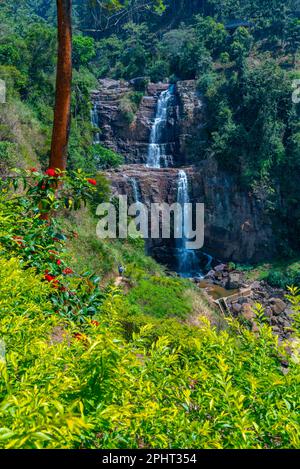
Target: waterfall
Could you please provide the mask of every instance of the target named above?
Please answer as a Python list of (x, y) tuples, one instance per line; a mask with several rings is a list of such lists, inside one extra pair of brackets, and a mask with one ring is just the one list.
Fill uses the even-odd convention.
[[(97, 107), (96, 103), (94, 103), (93, 108), (91, 111), (91, 123), (94, 128), (99, 128), (98, 114)], [(93, 144), (99, 144), (100, 142), (100, 133), (98, 132), (94, 134)]]
[(134, 203), (140, 203), (141, 201), (141, 197), (140, 188), (138, 183), (136, 179), (131, 177), (130, 182), (132, 186), (133, 194)]
[(191, 250), (186, 247), (188, 240), (185, 235), (185, 226), (188, 221), (188, 217), (190, 216), (190, 212), (187, 205), (190, 201), (189, 195), (187, 174), (181, 169), (178, 174), (177, 193), (177, 202), (181, 205), (183, 209), (182, 226), (182, 238), (177, 239), (176, 246), (176, 253), (178, 269), (178, 273), (184, 277), (190, 277), (194, 276), (199, 275), (199, 262), (196, 254), (194, 250)]
[(173, 165), (173, 160), (172, 156), (167, 154), (169, 145), (168, 142), (164, 142), (164, 133), (165, 133), (168, 116), (168, 111), (174, 97), (174, 86), (170, 86), (167, 90), (162, 92), (159, 97), (157, 106), (156, 115), (151, 131), (148, 152), (147, 162), (146, 166), (150, 168), (155, 168), (168, 167)]

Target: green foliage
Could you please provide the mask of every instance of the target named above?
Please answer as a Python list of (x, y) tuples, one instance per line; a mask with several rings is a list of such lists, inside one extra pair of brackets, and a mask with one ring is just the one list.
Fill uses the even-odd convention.
[[(294, 286), (288, 288), (290, 294), (286, 295), (287, 298), (290, 302), (293, 308), (294, 313), (293, 316), (293, 329), (295, 334), (299, 341), (300, 338), (300, 288)], [(298, 360), (298, 364), (299, 362), (300, 355), (299, 351), (299, 348), (297, 348), (297, 344), (298, 346), (299, 344), (296, 339), (295, 343), (296, 347), (294, 347), (294, 359)]]
[(24, 52), (26, 55), (26, 48), (24, 47), (24, 43), (14, 36), (6, 37), (5, 42), (2, 38), (0, 45), (0, 61), (1, 65), (5, 65), (19, 67), (23, 63), (24, 65)]
[(16, 144), (5, 141), (0, 141), (0, 174), (5, 172), (9, 166), (14, 166), (17, 164), (18, 160), (18, 149)]
[(112, 150), (106, 148), (99, 144), (94, 144), (90, 149), (90, 154), (92, 158), (96, 163), (97, 167), (102, 170), (110, 169), (112, 168), (116, 168), (124, 163), (124, 157), (118, 154)]
[(25, 41), (29, 55), (29, 64), (28, 62), (29, 74), (31, 79), (32, 85), (35, 85), (37, 81), (42, 80), (43, 82), (43, 73), (52, 73), (55, 69), (56, 61), (56, 29), (44, 24), (38, 24), (36, 25), (32, 25), (26, 32)]
[[(126, 305), (121, 295), (115, 290), (108, 294), (97, 322), (89, 322), (81, 329), (70, 321), (62, 321), (55, 315), (45, 317), (44, 313), (52, 307), (47, 301), (48, 287), (32, 270), (22, 271), (17, 259), (6, 260), (0, 259), (1, 336), (6, 352), (1, 358), (0, 389), (2, 404), (0, 408), (1, 424), (0, 444), (2, 448), (162, 448), (297, 448), (299, 444), (299, 427), (297, 419), (299, 365), (287, 357), (290, 372), (286, 375), (281, 372), (277, 345), (267, 326), (262, 326), (258, 337), (235, 324), (231, 324), (233, 335), (228, 331), (217, 333), (204, 320), (200, 329), (183, 328), (173, 322), (166, 323), (165, 335), (151, 339), (155, 325), (160, 328), (163, 324), (141, 326), (127, 341), (122, 337), (119, 314)], [(180, 347), (171, 346), (179, 333)], [(21, 296), (27, 303), (18, 301)]]
[[(279, 346), (269, 327), (264, 324), (262, 307), (257, 306), (258, 331), (255, 335), (233, 320), (228, 321), (227, 329), (217, 332), (205, 319), (200, 318), (198, 327), (188, 325), (189, 315), (193, 313), (191, 285), (183, 280), (165, 277), (155, 262), (144, 255), (142, 240), (97, 240), (95, 234), (96, 222), (85, 209), (70, 213), (70, 207), (78, 208), (82, 197), (94, 205), (108, 198), (108, 184), (103, 175), (98, 175), (92, 201), (86, 175), (75, 171), (80, 165), (92, 173), (97, 165), (97, 151), (102, 152), (102, 167), (113, 167), (122, 162), (117, 155), (92, 145), (93, 130), (90, 124), (90, 91), (96, 84), (95, 75), (126, 79), (150, 76), (152, 80), (197, 78), (209, 115), (206, 139), (200, 144), (194, 139), (197, 155), (207, 156), (213, 150), (220, 165), (235, 172), (261, 199), (272, 197), (271, 206), (278, 186), (288, 200), (290, 211), (282, 208), (280, 221), (283, 226), (293, 225), (294, 240), (299, 241), (299, 184), (295, 176), (299, 171), (299, 142), (298, 109), (292, 106), (290, 83), (294, 75), (281, 67), (281, 51), (291, 54), (295, 63), (298, 51), (297, 24), (289, 15), (290, 1), (259, 1), (210, 0), (195, 6), (193, 2), (174, 0), (166, 5), (174, 12), (171, 31), (165, 17), (132, 12), (133, 1), (120, 2), (116, 0), (103, 5), (75, 2), (75, 22), (86, 30), (100, 27), (108, 21), (109, 31), (100, 31), (101, 40), (75, 34), (72, 110), (73, 120), (69, 152), (72, 177), (63, 176), (64, 190), (58, 190), (57, 177), (34, 170), (25, 174), (20, 185), (16, 179), (3, 183), (0, 201), (0, 422), (0, 447), (5, 448), (228, 448), (300, 448), (299, 411), (299, 290), (291, 288), (289, 297), (295, 312), (295, 338), (285, 346)], [(0, 116), (0, 156), (2, 173), (28, 150), (25, 143), (34, 135), (31, 127), (36, 128), (37, 153), (43, 162), (48, 155), (42, 149), (50, 140), (54, 83), (56, 31), (51, 24), (54, 6), (38, 0), (34, 2), (2, 2), (0, 6), (0, 78), (7, 80), (9, 103), (5, 110), (9, 117)], [(125, 288), (99, 289), (99, 273), (114, 278), (119, 263), (125, 264), (128, 280)], [(143, 93), (129, 93), (122, 104), (125, 120), (132, 122)], [(242, 27), (232, 34), (227, 33), (221, 20), (229, 17), (251, 19), (251, 32)], [(299, 281), (299, 267), (295, 264), (284, 273), (284, 279), (274, 271), (272, 283)], [(115, 28), (108, 19), (120, 8), (124, 17)], [(45, 221), (39, 215), (63, 208), (58, 218)], [(151, 4), (160, 15), (165, 6), (159, 1)], [(281, 368), (283, 358), (288, 367), (287, 375)], [(187, 24), (180, 24), (184, 10)], [(207, 16), (191, 16), (201, 11)], [(13, 112), (20, 117), (13, 121)]]
[(170, 73), (174, 75), (178, 78), (186, 79), (190, 79), (194, 78), (197, 72), (198, 64), (198, 59), (202, 60), (203, 55), (199, 56), (197, 49), (197, 40), (195, 35), (195, 31), (191, 28), (186, 28), (182, 27), (176, 30), (172, 30), (164, 35), (161, 46), (161, 54), (165, 61), (169, 63)]
[(241, 27), (236, 30), (233, 37), (233, 41), (230, 48), (231, 56), (236, 62), (240, 69), (244, 64), (246, 59), (249, 55), (253, 42), (253, 38), (247, 29), (243, 27)]
[(155, 277), (143, 278), (138, 281), (136, 286), (129, 292), (128, 299), (132, 305), (139, 305), (144, 313), (159, 318), (178, 316), (179, 317), (184, 317), (191, 312), (191, 305), (188, 300), (183, 294), (187, 287), (184, 281), (178, 279)]
[(170, 76), (170, 71), (168, 62), (164, 60), (158, 60), (153, 63), (149, 68), (148, 72), (150, 77), (151, 82), (158, 82), (163, 81), (166, 77)]
[(226, 43), (228, 38), (228, 34), (223, 24), (218, 22), (210, 17), (196, 16), (196, 27), (195, 27), (197, 39), (199, 42), (203, 43), (204, 46), (211, 51), (213, 57), (218, 57), (221, 53), (225, 51), (226, 47)]
[(78, 68), (81, 66), (85, 66), (89, 64), (91, 60), (95, 57), (96, 53), (95, 46), (95, 42), (93, 38), (79, 35), (75, 35), (73, 38), (73, 63), (76, 68)]
[[(98, 288), (99, 278), (90, 272), (76, 275), (64, 260), (64, 248), (67, 238), (50, 214), (52, 211), (79, 209), (82, 201), (90, 200), (97, 184), (95, 180), (89, 179), (81, 172), (70, 174), (61, 173), (51, 174), (49, 169), (46, 174), (41, 174), (33, 168), (22, 177), (1, 181), (2, 194), (0, 208), (0, 237), (1, 255), (7, 257), (13, 255), (21, 259), (26, 267), (34, 267), (39, 274), (44, 275), (44, 280), (51, 285), (51, 294), (49, 298), (58, 315), (68, 318), (72, 317), (79, 321), (84, 321), (89, 316), (94, 315), (104, 295)], [(8, 190), (11, 186), (16, 190), (23, 191), (22, 195), (13, 197)]]
[(300, 267), (299, 263), (290, 264), (286, 269), (282, 268), (279, 270), (274, 270), (270, 271), (266, 279), (268, 283), (272, 286), (286, 289), (288, 285), (300, 285)]
[(6, 85), (7, 93), (8, 97), (17, 95), (20, 93), (24, 93), (28, 84), (28, 77), (17, 69), (16, 67), (9, 65), (0, 65), (0, 73), (1, 79), (5, 81)]

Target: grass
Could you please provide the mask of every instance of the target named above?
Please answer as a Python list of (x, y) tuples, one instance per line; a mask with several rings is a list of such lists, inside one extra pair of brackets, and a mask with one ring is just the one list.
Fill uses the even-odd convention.
[(71, 267), (79, 272), (86, 271), (91, 271), (103, 277), (108, 281), (118, 275), (118, 265), (122, 263), (128, 271), (137, 270), (146, 271), (151, 274), (163, 274), (164, 269), (159, 265), (150, 257), (145, 254), (144, 242), (140, 240), (129, 239), (127, 240), (100, 240), (96, 235), (97, 219), (92, 216), (91, 212), (87, 207), (78, 212), (67, 216), (61, 220), (64, 229), (70, 234), (67, 246), (71, 261)]
[(199, 328), (199, 317), (206, 317), (212, 325), (216, 326), (219, 330), (224, 328), (224, 322), (215, 308), (203, 292), (188, 280), (177, 278), (167, 277), (163, 267), (150, 257), (145, 254), (144, 242), (140, 240), (101, 240), (96, 237), (96, 228), (97, 220), (87, 207), (76, 213), (67, 214), (61, 221), (65, 230), (68, 234), (67, 248), (70, 268), (78, 272), (91, 272), (101, 277), (101, 282), (103, 286), (114, 282), (118, 274), (118, 264), (125, 265), (127, 278), (126, 287), (126, 300), (130, 317), (129, 322), (134, 324), (138, 317), (146, 319), (142, 321), (146, 323), (151, 319), (159, 319), (176, 318), (182, 323)]
[[(45, 155), (49, 137), (42, 128), (29, 106), (23, 103), (17, 98), (10, 98), (7, 103), (2, 105), (4, 111), (0, 113), (0, 139), (2, 142), (7, 141), (15, 144), (18, 152), (18, 159), (16, 165), (23, 167), (40, 166), (39, 160)], [(14, 165), (14, 160), (10, 161), (10, 166)]]

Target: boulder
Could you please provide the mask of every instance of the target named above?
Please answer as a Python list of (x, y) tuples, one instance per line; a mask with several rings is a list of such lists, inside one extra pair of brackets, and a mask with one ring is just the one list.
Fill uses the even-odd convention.
[(201, 277), (194, 277), (193, 280), (195, 284), (200, 284), (203, 280), (203, 278)]
[(256, 281), (251, 284), (251, 289), (253, 290), (257, 290), (261, 288), (261, 283), (258, 281)]
[(242, 305), (238, 303), (234, 303), (232, 306), (232, 308), (233, 312), (237, 314), (241, 313), (242, 309)]
[(242, 298), (239, 298), (238, 302), (240, 302), (238, 303), (242, 305), (248, 303), (248, 299), (244, 297), (240, 297)]
[(222, 280), (223, 277), (222, 272), (215, 272), (215, 278), (218, 280)]
[(205, 276), (205, 279), (214, 278), (215, 276), (215, 272), (214, 270), (210, 270)]
[(271, 318), (273, 316), (273, 312), (271, 308), (270, 307), (266, 307), (265, 310), (265, 315), (269, 318)]
[(272, 310), (275, 316), (276, 314), (277, 316), (284, 312), (286, 308), (286, 305), (284, 301), (279, 298), (272, 298), (268, 301), (271, 305)]
[(256, 315), (254, 311), (253, 312), (253, 307), (251, 304), (247, 303), (242, 306), (241, 313), (245, 320), (246, 319), (248, 321), (253, 321), (256, 317)]
[(230, 273), (229, 276), (227, 284), (227, 288), (231, 290), (239, 289), (241, 287), (242, 283), (241, 278), (241, 274), (237, 273)]
[(226, 269), (226, 265), (225, 264), (221, 264), (217, 266), (213, 269), (217, 272), (222, 272)]

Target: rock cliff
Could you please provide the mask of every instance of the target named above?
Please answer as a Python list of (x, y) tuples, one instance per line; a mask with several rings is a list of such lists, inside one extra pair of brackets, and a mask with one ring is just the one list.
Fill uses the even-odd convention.
[[(191, 202), (205, 203), (205, 243), (203, 251), (217, 258), (228, 261), (241, 262), (257, 262), (263, 260), (274, 251), (274, 245), (272, 239), (272, 226), (262, 204), (252, 195), (239, 190), (238, 183), (232, 176), (218, 171), (216, 163), (212, 160), (202, 162), (200, 166), (184, 168), (188, 176)], [(141, 201), (149, 207), (151, 203), (157, 203), (166, 202), (170, 204), (176, 202), (178, 169), (174, 168), (162, 169), (150, 169), (139, 165), (123, 167), (116, 171), (108, 172), (107, 175), (111, 182), (114, 195), (121, 194), (129, 196), (129, 202), (134, 202), (133, 189), (133, 181), (136, 181)], [(174, 243), (170, 240), (160, 240), (148, 241), (149, 252), (158, 260), (174, 269)]]
[[(134, 85), (128, 82), (109, 79), (103, 79), (99, 81), (99, 90), (92, 92), (92, 100), (96, 108), (98, 116), (98, 123), (101, 130), (101, 141), (103, 145), (121, 154), (125, 157), (126, 163), (133, 164), (138, 164), (145, 163), (147, 158), (148, 147), (153, 120), (155, 116), (156, 106), (160, 93), (168, 88), (168, 84), (162, 83), (148, 85), (145, 94), (142, 98), (136, 113), (129, 121), (124, 110), (126, 103), (130, 105), (130, 101), (135, 90)], [(178, 147), (176, 132), (174, 126), (178, 119), (178, 106), (176, 101), (169, 112), (168, 120), (169, 128), (169, 132), (174, 133), (172, 145), (173, 154), (176, 155)]]
[[(271, 222), (262, 203), (252, 194), (241, 190), (238, 181), (234, 176), (219, 170), (217, 164), (213, 159), (203, 160), (201, 145), (201, 136), (205, 127), (205, 106), (197, 90), (195, 81), (177, 82), (174, 102), (169, 109), (166, 127), (169, 134), (169, 141), (173, 145), (174, 168), (154, 169), (144, 167), (147, 156), (150, 135), (159, 95), (169, 86), (163, 83), (149, 84), (132, 121), (127, 122), (123, 110), (124, 99), (130, 99), (130, 93), (134, 92), (134, 85), (127, 82), (105, 79), (99, 81), (99, 90), (94, 92), (92, 97), (97, 112), (102, 144), (124, 155), (127, 165), (114, 172), (106, 172), (111, 181), (114, 194), (127, 194), (132, 202), (138, 192), (140, 200), (146, 204), (166, 202), (171, 203), (176, 202), (178, 169), (193, 161), (197, 164), (184, 168), (188, 177), (191, 202), (205, 203), (205, 245), (203, 251), (222, 260), (238, 262), (257, 262), (265, 259), (274, 253), (274, 245)], [(160, 239), (148, 241), (148, 250), (156, 259), (174, 269), (174, 242)], [(197, 136), (196, 157), (189, 154), (191, 143)]]

